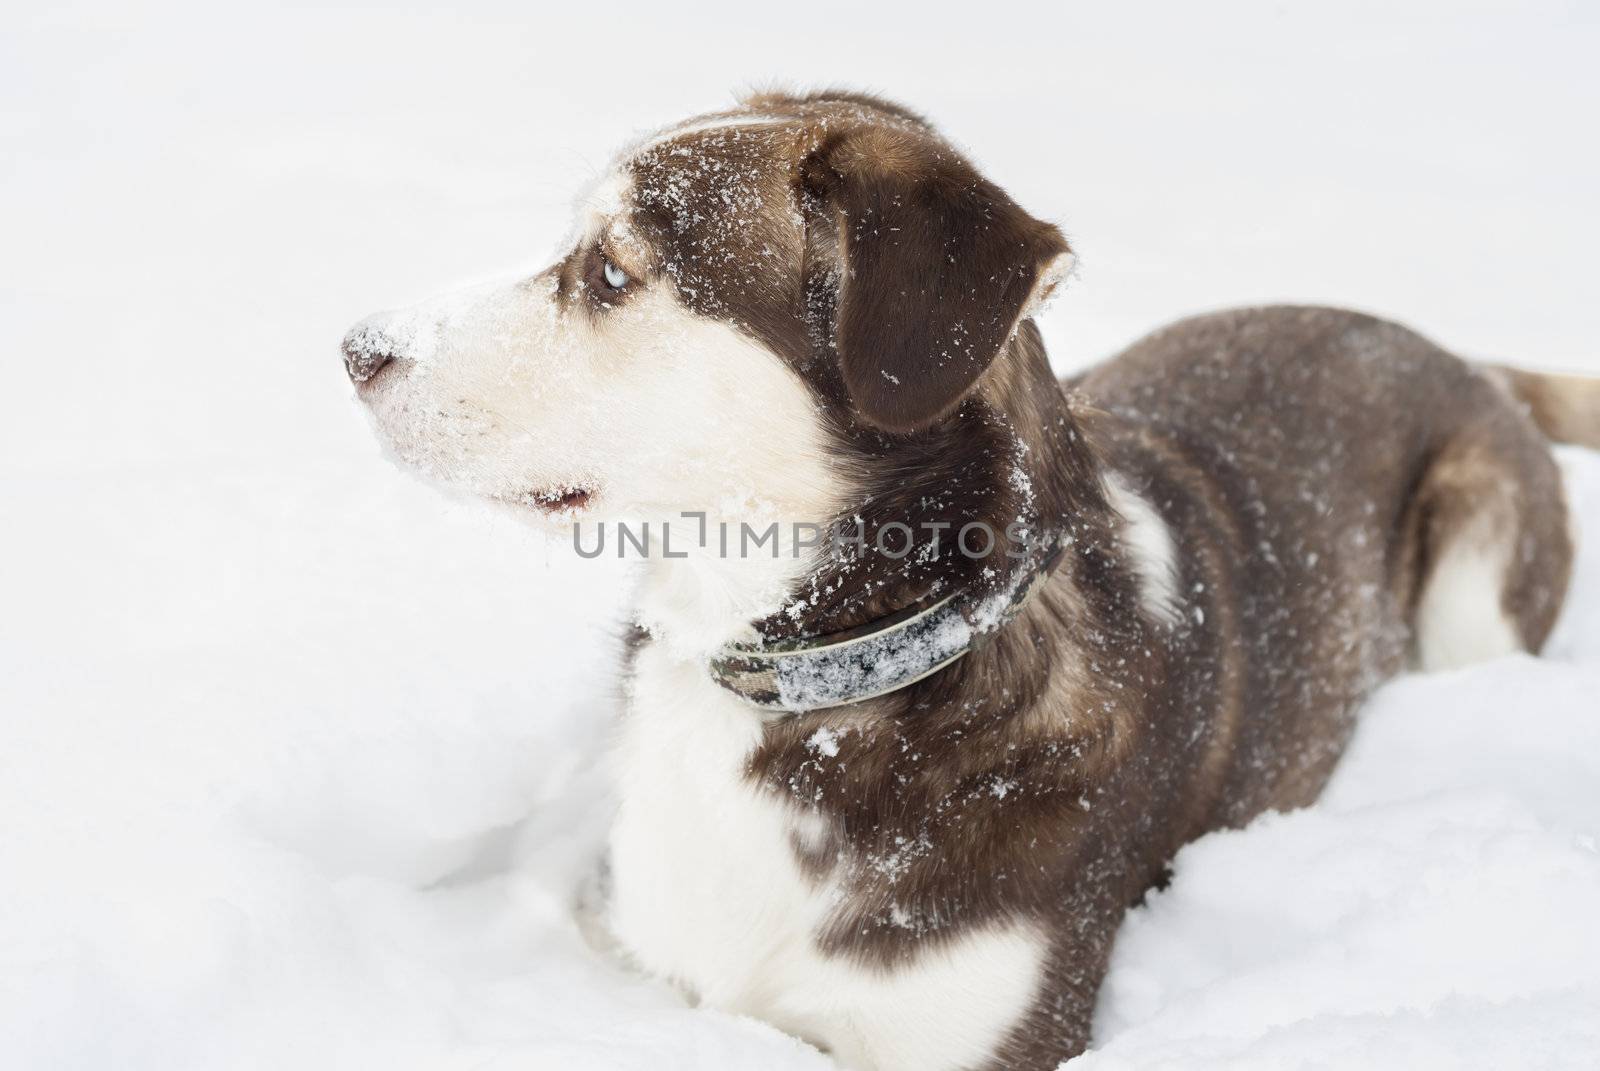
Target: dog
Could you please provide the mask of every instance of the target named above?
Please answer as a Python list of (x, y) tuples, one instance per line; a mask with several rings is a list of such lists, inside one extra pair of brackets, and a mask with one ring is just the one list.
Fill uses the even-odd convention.
[[(576, 239), (541, 273), (362, 321), (343, 341), (344, 364), (383, 441), (405, 465), (555, 529), (570, 523), (698, 526), (700, 536), (643, 566), (615, 754), (620, 801), (609, 843), (609, 926), (630, 960), (710, 1006), (767, 1020), (856, 1069), (1050, 1068), (1084, 1049), (1118, 923), (1189, 839), (1316, 800), (1374, 687), (1410, 666), (1433, 670), (1541, 647), (1563, 601), (1574, 546), (1549, 438), (1600, 447), (1600, 390), (1595, 381), (1473, 366), (1400, 325), (1337, 308), (1262, 307), (1203, 314), (1162, 329), (1101, 366), (1058, 382), (1033, 317), (1070, 274), (1073, 254), (1058, 227), (1032, 217), (914, 112), (866, 94), (760, 94), (634, 143), (580, 203)], [(754, 553), (731, 553), (706, 531), (782, 521), (849, 525), (845, 554), (786, 531)]]

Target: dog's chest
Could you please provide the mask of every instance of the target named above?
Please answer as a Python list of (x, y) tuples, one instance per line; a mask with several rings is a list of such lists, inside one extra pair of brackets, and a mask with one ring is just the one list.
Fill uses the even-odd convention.
[(772, 794), (762, 792), (744, 775), (746, 760), (761, 738), (761, 724), (752, 709), (711, 682), (698, 668), (644, 651), (636, 668), (632, 698), (617, 752), (621, 805), (611, 840), (613, 879), (612, 923), (622, 941), (647, 968), (687, 985), (709, 1004), (771, 1018), (770, 992), (787, 974), (804, 970), (813, 959), (808, 935), (827, 907), (826, 891), (802, 873), (790, 842), (800, 815)]
[(747, 760), (763, 736), (757, 712), (713, 683), (699, 665), (677, 662), (649, 646), (640, 653), (617, 753), (621, 805), (610, 843), (613, 881), (611, 923), (617, 937), (643, 968), (689, 987), (705, 1004), (763, 1019), (830, 1050), (848, 1068), (933, 1070), (981, 1065), (1032, 1002), (1039, 987), (1047, 940), (1029, 924), (993, 925), (954, 936), (891, 969), (820, 952), (814, 934), (849, 893), (834, 881), (804, 872), (793, 845), (815, 842), (819, 817), (754, 784), (745, 774)]

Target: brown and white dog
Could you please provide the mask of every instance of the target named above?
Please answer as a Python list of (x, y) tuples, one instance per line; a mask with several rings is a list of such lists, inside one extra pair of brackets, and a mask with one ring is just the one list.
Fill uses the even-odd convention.
[(618, 746), (620, 805), (610, 843), (610, 926), (632, 959), (712, 1006), (767, 1019), (858, 1069), (1049, 1068), (1083, 1049), (1117, 924), (1188, 839), (1314, 800), (1340, 755), (1364, 698), (1410, 662), (1429, 669), (1540, 647), (1562, 603), (1572, 549), (1561, 485), (1544, 436), (1600, 445), (1600, 391), (1593, 382), (1474, 368), (1403, 327), (1349, 311), (1292, 307), (1238, 309), (1177, 322), (1094, 370), (1059, 383), (1030, 316), (1065, 276), (1071, 256), (1059, 230), (1030, 216), (912, 112), (860, 94), (762, 95), (634, 144), (584, 203), (571, 252), (536, 276), (362, 322), (344, 341), (346, 365), (383, 438), (404, 461), (451, 485), (545, 518), (682, 523), (855, 520), (866, 531), (1024, 525), (1059, 533), (1066, 551), (1022, 613), (962, 657), (890, 693), (819, 710), (762, 710), (714, 680), (707, 664), (727, 644), (829, 635), (873, 624), (941, 593), (1005, 592), (1023, 564), (945, 547), (841, 559), (785, 542), (777, 554), (725, 555), (709, 544), (645, 566)]

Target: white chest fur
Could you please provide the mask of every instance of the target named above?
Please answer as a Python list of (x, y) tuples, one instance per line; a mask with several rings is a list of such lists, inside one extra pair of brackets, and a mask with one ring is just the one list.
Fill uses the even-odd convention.
[(980, 1065), (1033, 1001), (1046, 946), (1035, 930), (1022, 925), (978, 930), (935, 945), (908, 965), (889, 972), (818, 952), (812, 933), (842, 892), (801, 872), (790, 841), (819, 819), (757, 789), (744, 775), (745, 762), (762, 737), (760, 714), (714, 684), (696, 661), (676, 659), (658, 644), (641, 651), (617, 754), (621, 806), (611, 840), (613, 887), (611, 922), (617, 936), (643, 967), (687, 987), (708, 1005), (758, 1017), (830, 1050), (847, 1068), (932, 1070)]

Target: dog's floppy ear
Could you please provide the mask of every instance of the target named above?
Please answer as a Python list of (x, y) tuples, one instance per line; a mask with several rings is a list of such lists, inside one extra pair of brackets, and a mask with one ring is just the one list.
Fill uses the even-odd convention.
[(883, 429), (906, 433), (924, 428), (955, 408), (1010, 338), (1021, 318), (1058, 283), (1071, 262), (1067, 243), (1056, 227), (1033, 218), (962, 158), (929, 134), (885, 124), (865, 124), (822, 134), (801, 163), (801, 183), (839, 225), (840, 277), (834, 339), (846, 388), (860, 415)]

